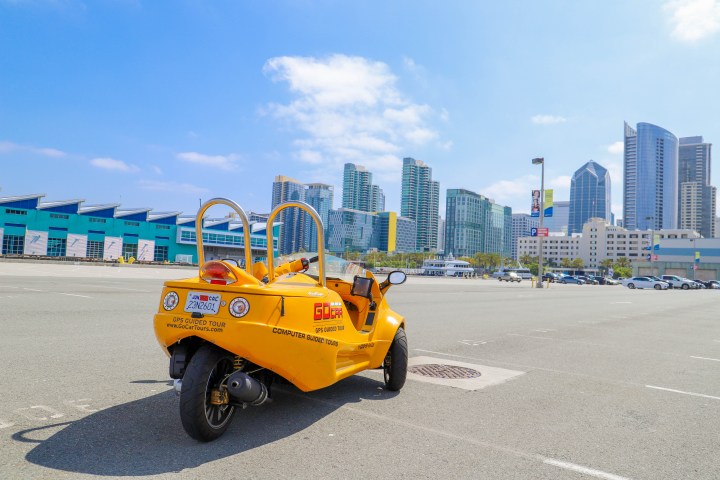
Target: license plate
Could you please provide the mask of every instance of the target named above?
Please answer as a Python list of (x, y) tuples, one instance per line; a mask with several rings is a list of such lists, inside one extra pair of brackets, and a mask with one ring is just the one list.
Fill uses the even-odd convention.
[(189, 292), (184, 311), (191, 313), (216, 314), (218, 313), (221, 301), (221, 295), (203, 292)]

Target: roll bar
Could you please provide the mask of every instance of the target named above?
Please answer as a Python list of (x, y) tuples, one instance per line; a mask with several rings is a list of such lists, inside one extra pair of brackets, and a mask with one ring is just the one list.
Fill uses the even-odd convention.
[(271, 283), (274, 279), (275, 275), (274, 268), (273, 229), (273, 223), (275, 218), (282, 210), (293, 207), (297, 207), (310, 215), (315, 222), (317, 230), (318, 258), (318, 271), (319, 275), (318, 286), (326, 287), (324, 248), (324, 230), (322, 220), (316, 210), (307, 203), (299, 201), (287, 201), (276, 206), (270, 214), (267, 222), (268, 264), (268, 278)]
[(196, 217), (196, 237), (198, 252), (198, 263), (201, 268), (204, 263), (204, 256), (202, 235), (203, 217), (207, 210), (212, 206), (219, 204), (225, 205), (233, 209), (239, 215), (243, 225), (244, 237), (245, 263), (245, 271), (252, 276), (252, 260), (251, 245), (250, 226), (248, 218), (243, 209), (234, 201), (224, 198), (213, 198), (201, 205)]

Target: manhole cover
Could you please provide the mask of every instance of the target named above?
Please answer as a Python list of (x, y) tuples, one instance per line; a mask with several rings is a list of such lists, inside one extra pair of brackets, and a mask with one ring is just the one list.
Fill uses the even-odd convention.
[(475, 378), (481, 376), (481, 372), (470, 368), (462, 367), (453, 365), (431, 364), (420, 365), (410, 366), (408, 369), (409, 372), (423, 376), (436, 378), (453, 379), (466, 379)]

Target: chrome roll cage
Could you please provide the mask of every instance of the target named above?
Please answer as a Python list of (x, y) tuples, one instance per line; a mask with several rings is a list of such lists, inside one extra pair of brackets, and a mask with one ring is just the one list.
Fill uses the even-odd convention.
[(326, 287), (325, 263), (324, 246), (324, 232), (322, 220), (316, 210), (307, 203), (299, 201), (287, 201), (276, 206), (271, 213), (268, 219), (267, 227), (268, 261), (268, 276), (269, 282), (273, 282), (275, 275), (274, 269), (273, 244), (273, 224), (276, 217), (281, 211), (292, 207), (296, 207), (310, 215), (313, 219), (317, 228), (318, 262), (318, 286)]
[(196, 217), (196, 238), (198, 254), (198, 264), (200, 268), (205, 264), (204, 257), (202, 233), (203, 223), (203, 216), (210, 207), (215, 205), (222, 204), (232, 208), (239, 216), (243, 224), (245, 259), (245, 271), (252, 276), (252, 262), (251, 243), (250, 226), (248, 218), (243, 209), (234, 201), (224, 198), (213, 198), (201, 205)]

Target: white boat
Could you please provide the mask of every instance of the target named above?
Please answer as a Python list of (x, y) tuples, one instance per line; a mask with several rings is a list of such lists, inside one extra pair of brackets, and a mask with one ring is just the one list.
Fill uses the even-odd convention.
[(475, 272), (468, 261), (456, 260), (451, 255), (446, 259), (425, 259), (422, 266), (422, 275), (433, 276), (446, 276), (457, 277), (472, 276)]

